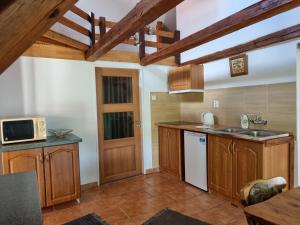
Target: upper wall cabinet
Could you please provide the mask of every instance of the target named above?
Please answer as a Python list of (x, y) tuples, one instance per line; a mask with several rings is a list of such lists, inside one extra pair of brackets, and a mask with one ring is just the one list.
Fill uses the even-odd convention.
[(187, 93), (204, 92), (204, 72), (203, 65), (186, 65), (188, 66), (179, 67), (175, 69), (170, 70), (168, 75), (169, 93), (172, 94), (183, 93)]

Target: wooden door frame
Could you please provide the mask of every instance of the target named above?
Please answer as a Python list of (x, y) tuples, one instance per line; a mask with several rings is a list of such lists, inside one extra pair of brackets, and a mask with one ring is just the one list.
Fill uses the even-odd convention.
[[(137, 69), (120, 68), (106, 67), (96, 67), (95, 70), (96, 92), (97, 119), (98, 143), (98, 156), (99, 184), (106, 183), (102, 181), (104, 176), (104, 165), (101, 161), (101, 158), (104, 157), (102, 149), (104, 145), (104, 139), (102, 134), (104, 130), (103, 119), (102, 115), (104, 111), (104, 107), (97, 107), (102, 104), (102, 91), (98, 89), (102, 86), (102, 79), (98, 78), (103, 76), (103, 73), (108, 72), (108, 76), (126, 76), (126, 73), (134, 73), (136, 74), (138, 86), (132, 96), (136, 96), (136, 99), (132, 100), (138, 102), (138, 111), (140, 122), (142, 119), (141, 111), (140, 80), (140, 71)], [(143, 157), (142, 134), (142, 124), (141, 122), (140, 130), (138, 137), (139, 142), (138, 143), (139, 147), (138, 156), (138, 170), (142, 175), (144, 166), (143, 163)], [(111, 71), (118, 71), (113, 74), (111, 74)], [(118, 72), (122, 72), (119, 75)]]

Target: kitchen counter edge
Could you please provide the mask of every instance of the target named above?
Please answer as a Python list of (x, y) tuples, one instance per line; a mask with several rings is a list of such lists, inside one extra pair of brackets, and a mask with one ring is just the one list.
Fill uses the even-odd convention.
[(21, 150), (25, 150), (39, 148), (43, 148), (47, 147), (63, 145), (79, 143), (80, 142), (82, 142), (82, 138), (79, 137), (73, 134), (68, 134), (63, 138), (61, 139), (54, 136), (49, 136), (48, 135), (47, 140), (43, 141), (32, 142), (22, 143), (13, 144), (5, 145), (0, 144), (0, 153), (3, 152), (16, 151)]
[[(237, 136), (231, 134), (227, 134), (216, 132), (210, 129), (198, 128), (195, 127), (200, 125), (197, 123), (191, 124), (193, 123), (186, 124), (176, 125), (167, 122), (165, 123), (161, 122), (163, 123), (157, 123), (156, 126), (161, 127), (171, 128), (183, 130), (187, 131), (191, 131), (201, 133), (211, 134), (212, 135), (225, 137), (229, 138), (233, 138), (250, 141), (255, 142), (270, 144), (270, 145), (275, 144), (279, 141), (283, 141), (283, 142), (291, 140), (295, 139), (294, 138), (293, 134), (290, 133), (290, 135), (285, 137), (281, 137), (265, 140), (256, 140), (254, 139)], [(225, 128), (225, 126), (220, 126), (216, 125), (218, 126), (214, 126), (214, 128)]]

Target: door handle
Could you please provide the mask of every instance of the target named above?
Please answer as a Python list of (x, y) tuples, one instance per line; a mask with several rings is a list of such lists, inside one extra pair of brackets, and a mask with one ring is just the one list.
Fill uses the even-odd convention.
[(140, 128), (141, 126), (141, 121), (136, 121), (135, 123), (136, 125), (135, 126)]
[(45, 160), (48, 161), (49, 161), (49, 154), (46, 154), (45, 156)]

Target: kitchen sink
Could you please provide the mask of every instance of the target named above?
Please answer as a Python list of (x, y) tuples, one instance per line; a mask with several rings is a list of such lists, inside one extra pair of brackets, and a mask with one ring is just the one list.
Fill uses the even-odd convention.
[(251, 130), (244, 132), (240, 132), (240, 134), (245, 135), (251, 136), (254, 137), (267, 137), (280, 135), (285, 134), (284, 132), (280, 132), (268, 131), (262, 131)]
[(276, 138), (289, 136), (289, 133), (285, 132), (274, 131), (260, 130), (243, 129), (239, 128), (223, 128), (221, 129), (213, 129), (212, 132), (230, 135), (234, 137), (238, 137), (247, 139), (256, 140), (266, 140)]
[(230, 133), (239, 133), (246, 130), (239, 128), (225, 128), (223, 129), (218, 129), (215, 131)]

